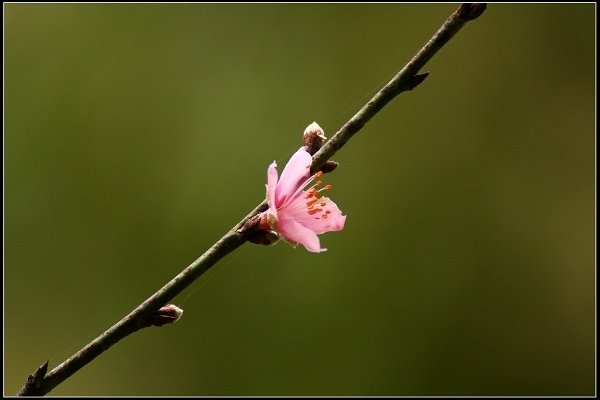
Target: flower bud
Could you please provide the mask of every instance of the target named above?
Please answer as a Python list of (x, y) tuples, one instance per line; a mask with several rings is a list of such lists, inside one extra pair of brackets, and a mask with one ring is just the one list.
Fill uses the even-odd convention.
[(327, 161), (326, 161), (320, 169), (324, 174), (329, 173), (336, 169), (339, 165), (339, 163), (335, 161), (329, 160)]
[(148, 325), (158, 326), (159, 327), (168, 323), (174, 323), (179, 320), (183, 313), (182, 309), (172, 304), (169, 304), (162, 307), (158, 310), (150, 317)]
[(314, 155), (321, 147), (323, 143), (323, 141), (327, 139), (324, 134), (324, 132), (320, 126), (316, 122), (312, 122), (305, 130), (303, 136), (303, 143), (306, 150), (310, 155)]
[(254, 234), (249, 236), (247, 240), (252, 243), (259, 244), (267, 246), (273, 245), (279, 241), (279, 237), (277, 233), (271, 230), (265, 230), (258, 232), (254, 232)]
[(257, 244), (267, 245), (271, 245), (275, 243), (280, 239), (276, 232), (272, 231), (270, 226), (267, 221), (265, 215), (262, 213), (248, 219), (236, 232), (241, 236), (242, 240)]

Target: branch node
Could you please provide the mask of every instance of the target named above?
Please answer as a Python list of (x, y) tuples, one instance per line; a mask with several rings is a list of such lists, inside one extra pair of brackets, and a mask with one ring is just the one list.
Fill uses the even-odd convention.
[(321, 166), (320, 171), (324, 173), (322, 174), (326, 174), (334, 171), (339, 165), (339, 163), (335, 161), (331, 160), (328, 160)]
[(407, 84), (407, 90), (412, 90), (423, 82), (429, 75), (429, 71), (413, 76)]
[(276, 243), (279, 239), (278, 235), (274, 232), (273, 232), (261, 213), (253, 216), (245, 221), (243, 225), (235, 232), (239, 234), (243, 241), (248, 241), (255, 244), (270, 245)]

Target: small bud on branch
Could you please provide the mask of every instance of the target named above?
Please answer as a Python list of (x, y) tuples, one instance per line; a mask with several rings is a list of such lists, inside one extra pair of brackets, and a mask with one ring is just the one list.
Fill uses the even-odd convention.
[(168, 323), (174, 323), (180, 319), (183, 313), (182, 309), (172, 304), (168, 304), (160, 308), (155, 314), (151, 316), (148, 322), (148, 326), (155, 326), (160, 327)]
[(307, 152), (312, 156), (322, 147), (323, 141), (327, 139), (324, 134), (323, 130), (315, 121), (306, 128), (303, 134), (303, 143)]

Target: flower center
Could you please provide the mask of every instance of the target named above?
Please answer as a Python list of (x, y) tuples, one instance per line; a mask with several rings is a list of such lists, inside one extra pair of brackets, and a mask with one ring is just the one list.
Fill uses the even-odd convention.
[[(328, 184), (321, 188), (318, 187), (324, 183), (319, 180), (304, 192), (304, 197), (307, 201), (306, 200), (307, 211), (309, 215), (314, 215), (316, 219), (327, 219), (331, 211), (325, 209), (327, 203), (323, 197), (319, 197), (320, 192), (325, 190), (329, 190), (333, 187)], [(310, 180), (311, 181), (319, 178), (324, 174), (319, 170)]]

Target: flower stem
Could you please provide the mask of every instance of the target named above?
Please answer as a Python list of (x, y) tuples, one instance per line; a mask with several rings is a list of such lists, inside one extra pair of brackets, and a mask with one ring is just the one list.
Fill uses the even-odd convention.
[[(123, 338), (148, 325), (148, 321), (154, 313), (186, 288), (223, 257), (240, 247), (245, 241), (237, 231), (247, 220), (266, 209), (266, 201), (263, 201), (201, 256), (145, 301), (118, 322), (64, 362), (46, 374), (47, 362), (30, 375), (18, 395), (23, 396), (41, 396), (49, 392), (99, 355)], [(401, 71), (345, 124), (313, 157), (311, 170), (316, 171), (324, 164), (355, 134), (388, 103), (400, 93), (414, 88), (426, 78), (428, 73), (418, 74), (419, 70), (470, 20), (475, 19), (485, 11), (485, 4), (462, 4), (459, 9), (452, 14), (435, 34)]]

